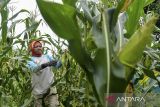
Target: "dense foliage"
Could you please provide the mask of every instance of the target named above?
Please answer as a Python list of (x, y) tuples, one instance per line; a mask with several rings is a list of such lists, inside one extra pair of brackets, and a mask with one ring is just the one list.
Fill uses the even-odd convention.
[[(43, 39), (45, 46), (50, 45), (55, 48), (56, 52), (46, 47), (44, 48), (44, 52), (52, 51), (53, 55), (61, 60), (63, 65), (60, 69), (53, 69), (55, 76), (55, 83), (52, 85), (57, 87), (60, 104), (61, 107), (106, 107), (106, 103), (105, 96), (109, 93), (124, 93), (128, 84), (131, 80), (134, 81), (134, 89), (135, 93), (147, 93), (155, 89), (155, 83), (160, 84), (158, 78), (160, 68), (159, 35), (160, 29), (154, 25), (158, 19), (157, 13), (159, 13), (159, 4), (155, 4), (155, 0), (115, 0), (111, 1), (103, 0), (96, 2), (85, 0), (63, 0), (63, 4), (53, 3), (42, 0), (37, 0), (37, 4), (41, 13), (45, 20), (51, 28), (60, 38), (56, 39), (48, 34), (42, 34), (37, 28), (42, 22), (42, 20), (35, 20), (36, 15), (24, 9), (10, 17), (8, 15), (10, 11), (8, 5), (11, 0), (5, 0), (0, 2), (1, 21), (0, 58), (0, 106), (5, 107), (17, 107), (21, 106), (24, 107), (33, 106), (33, 97), (31, 93), (32, 90), (30, 72), (26, 67), (26, 63), (29, 57), (28, 46), (29, 41), (36, 39)], [(24, 23), (25, 27), (24, 31), (17, 35), (15, 35), (16, 27), (20, 23)], [(24, 13), (29, 15), (27, 18), (17, 20), (17, 16)], [(124, 13), (127, 14), (126, 21), (125, 23), (121, 20), (120, 13)], [(65, 51), (61, 48), (65, 46), (69, 47)], [(156, 5), (158, 7), (151, 9), (152, 5)], [(12, 25), (7, 26), (8, 22)], [(149, 6), (147, 10), (145, 6)], [(147, 82), (149, 81), (154, 81), (151, 83)], [(156, 91), (159, 90), (156, 86)]]

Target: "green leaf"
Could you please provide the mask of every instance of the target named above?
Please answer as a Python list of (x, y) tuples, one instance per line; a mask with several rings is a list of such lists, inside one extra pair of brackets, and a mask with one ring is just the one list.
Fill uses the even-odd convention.
[[(87, 4), (87, 1), (82, 1), (84, 0), (80, 1), (80, 6), (82, 7), (84, 15), (87, 19), (88, 22), (89, 20), (89, 23), (92, 23), (92, 16), (89, 8)], [(86, 21), (86, 20), (85, 19), (85, 21)]]
[(53, 31), (60, 37), (68, 40), (73, 39), (80, 39), (80, 34), (78, 26), (76, 22), (76, 12), (75, 8), (72, 7), (68, 5), (63, 5), (49, 2), (41, 0), (37, 0), (37, 3), (41, 12), (41, 13), (45, 20)]
[[(116, 57), (117, 56), (114, 56), (115, 60), (113, 62), (112, 60), (111, 67), (110, 84), (110, 93), (119, 93), (124, 92), (125, 88), (127, 84), (126, 77), (127, 79), (125, 68)], [(117, 83), (117, 85), (114, 84)]]
[[(125, 71), (124, 71), (124, 66), (122, 65), (118, 59), (118, 58), (115, 58), (115, 61), (112, 61), (112, 73), (115, 77), (124, 79), (125, 78)], [(116, 57), (116, 56), (115, 56)]]
[(108, 80), (107, 81), (107, 91), (109, 94), (109, 84), (110, 80), (109, 80), (111, 69), (111, 52), (112, 48), (111, 43), (111, 34), (109, 30), (110, 30), (109, 27), (109, 22), (108, 17), (105, 13), (104, 11), (102, 14), (102, 32), (104, 36), (105, 42), (105, 47), (106, 55), (105, 53), (106, 58), (105, 61), (106, 59), (107, 73), (108, 73), (107, 76)]
[(145, 0), (145, 2), (144, 6), (146, 6), (150, 4), (156, 0)]
[(25, 12), (30, 13), (28, 10), (23, 9), (21, 10), (15, 14), (10, 18), (7, 20), (13, 20), (15, 18), (21, 13)]
[(4, 0), (0, 1), (0, 12), (3, 11), (3, 10), (11, 0)]
[(135, 32), (129, 40), (121, 51), (120, 50), (119, 57), (120, 61), (124, 64), (131, 67), (135, 66), (135, 65), (139, 60), (142, 56), (144, 50), (147, 44), (151, 42), (151, 34), (154, 28), (155, 22), (156, 24), (157, 17), (153, 16), (147, 23)]
[[(94, 21), (96, 20), (96, 17), (93, 18), (94, 22), (93, 20), (92, 32), (93, 36), (92, 37), (95, 43), (98, 48), (105, 48), (105, 39), (101, 29), (100, 30), (98, 25), (97, 27), (98, 22)], [(99, 17), (98, 15), (97, 17)]]
[(13, 48), (11, 47), (6, 47), (6, 49), (0, 53), (0, 58), (7, 54), (7, 52), (8, 52)]
[(110, 9), (107, 9), (105, 13), (107, 18), (107, 14), (108, 16), (108, 21), (109, 25), (112, 25), (112, 20), (114, 22), (113, 23), (115, 23), (113, 20), (114, 19), (116, 19), (113, 17), (117, 17), (117, 20), (116, 25), (112, 26), (109, 26), (110, 30), (110, 32), (114, 33), (113, 34), (112, 38), (114, 39), (112, 39), (115, 45), (115, 49), (114, 49), (117, 53), (120, 49), (121, 50), (122, 47), (125, 42), (125, 39), (123, 34), (124, 24), (127, 18), (126, 12), (120, 13), (118, 17), (116, 16), (118, 15), (114, 16), (116, 12), (117, 9), (113, 8), (108, 8)]
[(89, 56), (86, 52), (82, 46), (80, 41), (72, 40), (67, 42), (69, 42), (69, 48), (71, 52), (72, 55), (81, 66), (83, 69), (87, 69), (86, 68), (90, 69), (90, 72), (93, 72), (93, 68), (91, 62), (92, 64), (92, 61)]
[(123, 8), (125, 1), (126, 0), (121, 0), (116, 9), (114, 12), (111, 25), (112, 27), (111, 26), (112, 30), (115, 26), (118, 18), (119, 13), (120, 13), (122, 8)]
[(157, 78), (154, 72), (145, 68), (143, 68), (143, 71), (146, 75), (147, 76), (157, 81), (158, 85), (160, 85), (160, 82)]
[(143, 68), (143, 71), (146, 75), (147, 76), (153, 79), (158, 81), (153, 71)]
[(24, 104), (20, 107), (25, 107), (29, 106), (29, 105), (33, 100), (33, 98), (31, 96), (29, 99), (25, 99)]
[[(18, 20), (14, 20), (16, 21), (12, 22), (12, 24), (9, 28), (9, 31), (13, 30), (11, 29), (15, 30), (16, 25), (21, 22), (22, 22), (22, 19)], [(1, 28), (0, 27), (0, 29), (1, 29)]]
[(107, 5), (108, 3), (108, 1), (106, 0), (101, 0), (104, 5)]
[(75, 7), (75, 2), (76, 4), (77, 0), (62, 0), (64, 4), (67, 4), (71, 6)]
[(32, 25), (27, 28), (22, 32), (16, 36), (11, 38), (14, 38), (12, 39), (18, 38), (24, 33), (31, 31), (35, 30), (34, 31), (38, 28), (38, 27), (42, 20), (38, 21), (40, 22), (36, 22), (32, 24)]
[(3, 43), (5, 43), (7, 40), (7, 33), (8, 29), (7, 25), (8, 13), (8, 9), (7, 8), (3, 8), (1, 12), (1, 19), (2, 17), (1, 22), (2, 29), (1, 34)]
[(107, 73), (107, 69), (106, 62), (107, 64), (106, 60), (103, 59), (106, 59), (105, 54), (106, 54), (104, 49), (100, 49), (102, 50), (99, 50), (98, 49), (97, 54), (94, 60), (95, 66), (95, 72), (93, 73), (93, 77), (96, 90), (98, 94), (98, 98), (100, 102), (100, 104), (103, 104), (104, 106), (105, 103), (103, 98), (105, 98), (105, 94), (107, 89), (106, 89)]
[(56, 47), (58, 50), (59, 48), (59, 46), (54, 42), (49, 34), (45, 34), (47, 35), (41, 35), (44, 36), (46, 38), (47, 36), (47, 38), (50, 42), (50, 43)]
[(143, 16), (143, 12), (144, 14), (143, 10), (144, 6), (144, 1), (146, 0), (134, 0), (132, 4), (130, 5), (128, 11), (127, 9), (128, 19), (126, 23), (127, 35), (126, 35), (128, 39), (131, 35), (132, 37), (132, 34), (136, 31), (138, 27), (139, 21), (140, 16)]

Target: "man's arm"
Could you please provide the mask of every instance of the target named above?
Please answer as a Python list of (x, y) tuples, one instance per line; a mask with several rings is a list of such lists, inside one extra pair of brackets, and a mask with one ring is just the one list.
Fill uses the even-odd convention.
[(41, 65), (39, 65), (35, 63), (32, 61), (28, 61), (27, 66), (28, 69), (32, 72), (36, 72), (40, 70), (41, 70)]
[(39, 65), (35, 63), (32, 61), (28, 61), (27, 67), (31, 70), (29, 71), (36, 72), (45, 68), (49, 66), (57, 66), (57, 62), (56, 61), (52, 61)]

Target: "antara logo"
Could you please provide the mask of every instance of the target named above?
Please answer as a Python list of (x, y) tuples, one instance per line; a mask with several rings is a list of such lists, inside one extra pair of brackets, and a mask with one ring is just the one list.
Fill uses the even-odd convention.
[(145, 102), (145, 99), (142, 97), (117, 97), (116, 102), (120, 101), (120, 102), (124, 101), (122, 102), (133, 102), (131, 101), (140, 102)]
[(109, 104), (113, 105), (112, 104), (114, 105), (116, 102), (139, 102), (141, 103), (144, 102), (142, 103), (146, 102), (144, 98), (144, 97), (133, 96), (129, 97), (130, 96), (126, 96), (118, 95), (120, 96), (116, 95), (108, 95), (110, 96), (106, 96), (105, 99), (108, 103)]

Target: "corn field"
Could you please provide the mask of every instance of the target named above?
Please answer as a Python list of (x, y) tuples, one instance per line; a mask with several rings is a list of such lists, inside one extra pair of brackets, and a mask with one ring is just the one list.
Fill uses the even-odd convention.
[[(58, 58), (62, 63), (62, 67), (59, 69), (53, 69), (53, 73), (55, 74), (55, 81), (51, 86), (56, 86), (59, 97), (60, 107), (110, 107), (110, 105), (106, 98), (112, 93), (126, 93), (130, 92), (138, 95), (142, 94), (144, 97), (149, 93), (160, 93), (160, 21), (160, 0), (82, 0), (62, 0), (62, 5), (53, 1), (41, 0), (35, 0), (38, 8), (43, 19), (35, 20), (36, 15), (27, 10), (23, 9), (9, 17), (9, 13), (13, 11), (9, 7), (11, 0), (0, 0), (0, 11), (1, 15), (0, 32), (0, 107), (33, 107), (34, 103), (34, 99), (32, 94), (31, 77), (30, 71), (27, 69), (26, 65), (30, 55), (28, 51), (28, 46), (30, 41), (36, 39), (42, 39), (44, 44), (44, 53), (51, 52), (53, 56)], [(130, 107), (134, 106), (139, 107), (160, 107), (160, 103), (157, 97), (154, 102), (150, 100), (145, 103), (145, 105), (124, 104), (114, 103), (112, 107)], [(49, 34), (43, 34), (38, 28), (43, 20), (47, 24), (57, 36), (56, 38)], [(23, 23), (25, 30), (17, 35), (17, 31), (16, 26)], [(27, 18), (17, 19), (17, 15), (29, 14)], [(132, 85), (132, 89), (128, 89), (128, 85)], [(62, 47), (68, 47), (65, 49)]]

